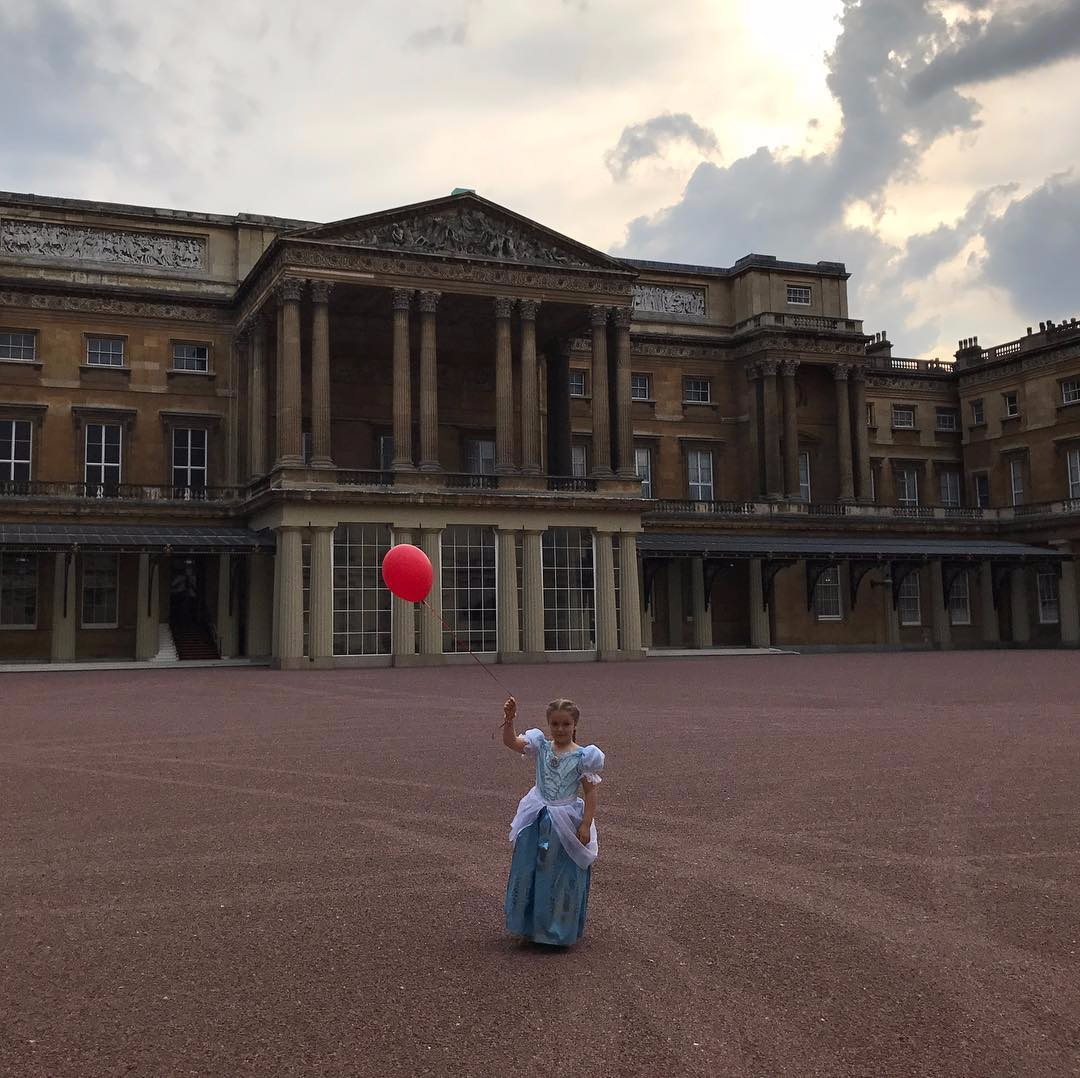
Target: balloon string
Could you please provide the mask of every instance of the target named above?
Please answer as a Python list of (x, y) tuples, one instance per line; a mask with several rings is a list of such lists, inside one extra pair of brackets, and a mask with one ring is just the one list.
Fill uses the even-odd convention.
[(473, 652), (467, 642), (461, 641), (442, 616), (424, 599), (422, 603), (428, 610), (442, 625), (445, 630), (459, 647), (464, 647), (465, 650), (488, 676), (499, 685), (508, 696), (513, 695), (484, 663)]

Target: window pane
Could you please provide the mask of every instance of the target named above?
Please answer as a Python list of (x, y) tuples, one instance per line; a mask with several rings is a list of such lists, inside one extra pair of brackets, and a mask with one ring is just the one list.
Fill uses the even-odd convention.
[(87, 363), (92, 365), (123, 366), (124, 344), (123, 339), (91, 337), (87, 339)]
[(948, 600), (950, 618), (950, 622), (955, 625), (967, 625), (971, 623), (969, 578), (967, 572), (962, 572), (953, 580)]
[(635, 470), (637, 475), (641, 480), (643, 497), (652, 498), (651, 469), (651, 453), (647, 447), (635, 447)]
[(814, 587), (813, 602), (816, 618), (820, 620), (839, 620), (842, 616), (839, 571), (837, 567), (832, 567), (821, 572)]
[(586, 651), (595, 649), (595, 614), (593, 540), (591, 531), (583, 528), (551, 528), (543, 533), (542, 546), (545, 634), (545, 649), (551, 651)]
[(85, 554), (83, 558), (82, 591), (82, 623), (84, 627), (109, 627), (117, 625), (118, 556), (110, 554)]
[(334, 652), (341, 655), (389, 654), (391, 647), (391, 597), (381, 577), (381, 562), (390, 546), (390, 528), (385, 525), (343, 525), (335, 529), (333, 553), (334, 601)]
[(0, 333), (0, 359), (22, 361), (33, 361), (36, 357), (36, 334), (5, 331)]
[(1054, 573), (1039, 573), (1037, 578), (1039, 609), (1039, 619), (1041, 624), (1056, 624), (1059, 620), (1058, 593), (1058, 576)]
[(1068, 450), (1067, 459), (1068, 494), (1069, 498), (1080, 498), (1080, 447), (1075, 447)]
[(8, 628), (32, 628), (36, 626), (38, 565), (37, 556), (33, 554), (2, 554), (0, 558), (0, 626)]
[(631, 380), (631, 398), (638, 400), (648, 400), (650, 397), (650, 380), (648, 375), (634, 374)]

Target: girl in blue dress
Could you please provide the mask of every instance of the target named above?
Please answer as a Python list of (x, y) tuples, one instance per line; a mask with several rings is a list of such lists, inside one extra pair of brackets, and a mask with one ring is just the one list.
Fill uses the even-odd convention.
[(550, 739), (539, 729), (528, 729), (522, 736), (515, 733), (516, 702), (511, 696), (504, 705), (503, 742), (509, 748), (535, 760), (535, 784), (520, 801), (510, 831), (513, 854), (505, 901), (507, 931), (545, 945), (570, 946), (584, 934), (592, 863), (599, 852), (594, 818), (604, 754), (595, 746), (579, 746), (575, 740), (580, 711), (572, 701), (558, 698), (546, 707)]

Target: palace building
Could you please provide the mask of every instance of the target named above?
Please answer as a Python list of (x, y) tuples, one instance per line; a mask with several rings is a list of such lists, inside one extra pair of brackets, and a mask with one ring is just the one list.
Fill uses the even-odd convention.
[[(440, 199), (327, 224), (243, 214), (232, 216), (0, 193), (0, 663), (250, 658), (287, 669), (461, 661), (466, 646), (499, 662), (636, 658), (668, 648), (1078, 646), (1077, 557), (1080, 552), (1080, 324), (1048, 322), (992, 349), (965, 339), (951, 362), (893, 358), (891, 344), (849, 314), (844, 264), (787, 262), (752, 253), (727, 268), (614, 259), (463, 189)], [(398, 541), (422, 546), (436, 569), (430, 611), (391, 598), (380, 578), (381, 556)]]

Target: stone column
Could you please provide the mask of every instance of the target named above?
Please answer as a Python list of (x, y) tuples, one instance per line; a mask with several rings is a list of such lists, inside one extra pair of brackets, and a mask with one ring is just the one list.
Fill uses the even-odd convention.
[(328, 301), (334, 283), (322, 280), (312, 280), (310, 286), (313, 305), (312, 339), (311, 352), (312, 466), (319, 468), (333, 468), (331, 440), (330, 361), (330, 338)]
[(439, 450), (438, 395), (436, 329), (436, 314), (440, 293), (433, 291), (420, 291), (419, 302), (421, 315), (420, 360), (420, 471), (440, 471)]
[(301, 367), (300, 302), (303, 284), (302, 279), (285, 277), (278, 286), (278, 299), (281, 309), (281, 381), (278, 388), (277, 466), (303, 464), (301, 440)]
[(215, 620), (220, 656), (223, 659), (234, 657), (237, 653), (237, 613), (232, 605), (232, 555), (224, 554), (218, 556), (218, 587), (216, 616)]
[(593, 475), (597, 477), (608, 477), (612, 475), (611, 464), (607, 345), (607, 323), (608, 307), (595, 304), (591, 310), (592, 342), (592, 369), (591, 376)]
[(309, 655), (312, 665), (317, 668), (331, 668), (334, 664), (334, 617), (333, 574), (332, 567), (334, 526), (317, 526), (311, 528), (311, 551), (309, 603)]
[(750, 643), (753, 648), (771, 648), (771, 638), (769, 612), (765, 599), (762, 559), (749, 559), (749, 601)]
[(513, 403), (513, 382), (510, 319), (514, 300), (508, 297), (500, 296), (494, 298), (495, 318), (496, 403), (496, 429), (495, 474), (510, 474), (514, 472)]
[(838, 457), (840, 476), (840, 501), (846, 502), (854, 500), (854, 491), (850, 407), (848, 387), (848, 379), (851, 368), (850, 364), (841, 363), (833, 366), (836, 394), (837, 434)]
[(617, 616), (614, 586), (613, 537), (611, 532), (596, 531), (594, 536), (596, 575), (596, 639), (600, 660), (608, 660), (619, 658)]
[(750, 456), (750, 481), (749, 494), (752, 500), (760, 497), (764, 492), (762, 481), (762, 433), (759, 420), (759, 388), (761, 377), (760, 365), (756, 361), (746, 364), (745, 371), (748, 384), (748, 441)]
[(691, 560), (691, 583), (693, 628), (693, 647), (699, 649), (712, 648), (713, 638), (710, 610), (706, 606), (704, 575), (704, 558), (696, 557)]
[(640, 641), (642, 650), (649, 650), (653, 644), (653, 605), (651, 601), (646, 602), (646, 598), (644, 582), (644, 560), (638, 565), (638, 586), (640, 609)]
[(1010, 571), (1010, 593), (1012, 628), (1012, 639), (1014, 643), (1024, 644), (1030, 641), (1030, 617), (1028, 608), (1027, 581), (1027, 571), (1025, 567), (1021, 566)]
[(799, 364), (799, 360), (787, 359), (781, 362), (783, 414), (783, 458), (785, 491), (789, 499), (799, 499), (801, 494), (799, 470), (798, 429), (797, 418), (797, 399), (795, 377)]
[(636, 535), (630, 531), (619, 534), (620, 597), (619, 618), (621, 638), (621, 650), (626, 658), (635, 660), (642, 658), (642, 625), (643, 613), (641, 608), (640, 569), (637, 556)]
[(931, 601), (931, 619), (932, 639), (934, 646), (943, 649), (950, 649), (952, 645), (951, 628), (947, 597), (944, 591), (943, 566), (940, 559), (935, 559), (930, 563)]
[(248, 586), (246, 600), (246, 652), (249, 657), (267, 656), (272, 654), (273, 605), (275, 582), (275, 556), (253, 554), (247, 556)]
[(536, 339), (536, 316), (540, 301), (531, 299), (521, 299), (519, 305), (521, 336), (521, 469), (524, 474), (540, 475), (540, 422), (538, 392)]
[(766, 359), (759, 362), (763, 383), (764, 405), (764, 453), (766, 477), (766, 492), (769, 497), (782, 498), (784, 491), (780, 445), (779, 418), (776, 377), (779, 364), (776, 359)]
[(633, 447), (633, 429), (631, 387), (631, 346), (630, 331), (633, 315), (632, 307), (618, 307), (613, 310), (616, 338), (616, 408), (618, 477), (624, 479), (634, 479), (636, 475)]
[(249, 475), (252, 480), (267, 474), (267, 326), (265, 316), (260, 312), (255, 315), (250, 328), (249, 351)]
[(497, 641), (500, 661), (515, 660), (521, 651), (518, 602), (516, 536), (514, 531), (500, 528), (497, 532), (497, 586), (496, 590), (497, 612)]
[(1080, 645), (1080, 605), (1078, 605), (1076, 562), (1070, 559), (1062, 563), (1059, 584), (1059, 603), (1061, 644), (1074, 647)]
[(398, 472), (414, 470), (412, 450), (411, 368), (409, 338), (409, 312), (412, 289), (395, 288), (392, 293), (393, 315), (393, 432), (394, 451), (391, 470)]
[(135, 657), (136, 661), (146, 661), (156, 656), (159, 642), (159, 617), (157, 587), (158, 574), (156, 564), (151, 566), (151, 557), (147, 552), (138, 555), (138, 570)]
[(420, 531), (420, 547), (429, 558), (433, 569), (433, 585), (427, 601), (429, 605), (438, 617), (425, 610), (420, 613), (420, 653), (424, 656), (441, 656), (443, 652), (443, 629), (439, 619), (442, 614), (441, 529), (425, 528)]
[(78, 564), (73, 552), (57, 552), (54, 556), (54, 576), (51, 643), (51, 661), (55, 663), (75, 662), (76, 653), (77, 599), (76, 581)]
[(998, 611), (994, 601), (994, 591), (993, 568), (991, 563), (983, 560), (980, 564), (979, 590), (980, 594), (980, 622), (982, 639), (983, 643), (995, 646), (1000, 643), (1000, 624)]
[(282, 526), (277, 529), (277, 558), (279, 563), (276, 578), (277, 591), (275, 598), (276, 651), (273, 665), (279, 669), (298, 669), (304, 665), (303, 642), (303, 582), (301, 529), (293, 526)]
[[(416, 612), (414, 604), (393, 596), (392, 601), (392, 651), (395, 662), (401, 658), (407, 658), (416, 654)], [(412, 543), (412, 533), (408, 530), (395, 528), (393, 532), (393, 545)]]
[(543, 573), (542, 558), (542, 531), (525, 529), (523, 536), (523, 657), (539, 662), (545, 658)]
[(866, 369), (860, 366), (853, 366), (850, 376), (852, 391), (852, 411), (854, 430), (854, 436), (856, 496), (859, 501), (869, 503), (872, 499), (871, 463), (867, 422), (866, 393)]

